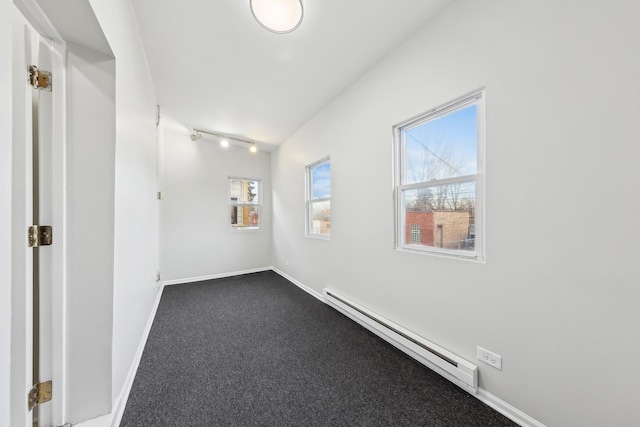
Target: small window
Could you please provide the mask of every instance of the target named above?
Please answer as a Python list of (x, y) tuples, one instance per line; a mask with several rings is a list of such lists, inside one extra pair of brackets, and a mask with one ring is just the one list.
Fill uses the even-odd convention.
[(420, 244), (421, 242), (421, 228), (420, 224), (411, 224), (410, 227), (411, 227), (411, 231), (410, 242), (413, 244)]
[(229, 195), (230, 217), (230, 222), (232, 230), (255, 230), (261, 228), (260, 209), (260, 180), (229, 178)]
[(330, 160), (328, 157), (306, 167), (307, 183), (307, 200), (306, 204), (307, 226), (307, 236), (328, 238), (331, 234), (331, 208), (330, 199), (331, 195)]
[(483, 259), (482, 199), (483, 169), (483, 91), (433, 110), (417, 118), (394, 127), (394, 146), (396, 170), (395, 184), (396, 218), (396, 248), (442, 253)]

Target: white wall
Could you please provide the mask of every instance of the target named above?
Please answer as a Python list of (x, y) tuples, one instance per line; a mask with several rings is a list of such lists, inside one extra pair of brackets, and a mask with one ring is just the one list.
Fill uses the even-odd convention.
[[(201, 139), (193, 142), (189, 137), (189, 129), (174, 124), (166, 127), (163, 136), (163, 176), (164, 198), (162, 202), (161, 253), (163, 277), (165, 281), (189, 279), (267, 267), (271, 265), (271, 199), (270, 152), (251, 153), (244, 147), (221, 148), (216, 141)], [(262, 231), (231, 231), (228, 201), (228, 176), (262, 179)]]
[[(11, 323), (11, 201), (12, 169), (11, 165), (12, 153), (11, 145), (12, 137), (12, 78), (11, 68), (12, 64), (10, 60), (1, 60), (0, 65), (0, 207), (0, 271), (0, 425), (10, 425), (10, 385)], [(0, 58), (12, 58), (11, 42), (12, 38), (12, 26), (11, 19), (13, 6), (11, 0), (0, 0)]]
[(111, 391), (113, 303), (114, 204), (115, 156), (115, 61), (110, 57), (91, 49), (69, 44), (68, 48), (67, 69), (68, 96), (67, 101), (67, 113), (69, 118), (67, 138), (67, 224), (66, 311), (66, 421), (74, 423), (111, 411)]
[(140, 345), (159, 290), (156, 280), (158, 245), (157, 241), (158, 211), (156, 195), (157, 182), (156, 171), (156, 98), (137, 26), (137, 22), (131, 1), (91, 0), (92, 5), (116, 58), (116, 109), (115, 226), (113, 330), (113, 399), (116, 404), (123, 393), (128, 374), (136, 360), (136, 353)]
[[(635, 266), (640, 255), (640, 231), (635, 220), (640, 207), (640, 49), (639, 3), (635, 1), (603, 2), (597, 0), (552, 2), (492, 0), (484, 1), (463, 0), (456, 2), (360, 80), (272, 153), (274, 220), (273, 265), (317, 291), (329, 287), (473, 362), (477, 344), (503, 355), (502, 372), (479, 363), (481, 387), (548, 426), (638, 425), (640, 372), (635, 367), (640, 349), (637, 331), (640, 321), (640, 288)], [(481, 87), (486, 86), (487, 172), (486, 178), (487, 262), (483, 263), (393, 251), (392, 155), (392, 125)], [(330, 241), (304, 238), (304, 166), (327, 155), (332, 159), (332, 236)]]

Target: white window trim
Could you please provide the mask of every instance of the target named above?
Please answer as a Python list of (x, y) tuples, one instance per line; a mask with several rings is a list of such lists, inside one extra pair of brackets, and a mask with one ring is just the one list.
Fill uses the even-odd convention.
[[(246, 227), (235, 227), (229, 222), (229, 230), (232, 232), (254, 232), (262, 230), (263, 215), (262, 208), (262, 180), (253, 178), (232, 176), (228, 176), (227, 183), (227, 193), (228, 191), (227, 199), (228, 203), (227, 208), (227, 217), (229, 220), (229, 214), (233, 206), (258, 206), (259, 218), (258, 226)], [(231, 191), (231, 180), (250, 181), (258, 182), (258, 203), (250, 202), (232, 202)]]
[(311, 232), (313, 229), (312, 222), (312, 204), (317, 202), (330, 201), (332, 197), (327, 197), (312, 199), (313, 191), (312, 186), (313, 184), (311, 175), (312, 169), (331, 162), (330, 156), (327, 156), (319, 160), (306, 166), (305, 167), (305, 177), (306, 187), (305, 202), (306, 206), (305, 211), (305, 236), (307, 237), (325, 240), (330, 240), (331, 236)]
[[(395, 230), (394, 248), (399, 251), (403, 251), (484, 262), (486, 261), (485, 192), (485, 90), (483, 88), (393, 126), (393, 155), (394, 199), (395, 205), (394, 214)], [(477, 169), (476, 174), (433, 181), (401, 185), (405, 168), (403, 130), (410, 129), (464, 107), (473, 104), (477, 104)], [(476, 199), (475, 204), (475, 219), (476, 229), (475, 252), (468, 254), (453, 250), (412, 244), (405, 241), (405, 207), (403, 201), (403, 192), (407, 190), (444, 185), (459, 182), (475, 182)]]

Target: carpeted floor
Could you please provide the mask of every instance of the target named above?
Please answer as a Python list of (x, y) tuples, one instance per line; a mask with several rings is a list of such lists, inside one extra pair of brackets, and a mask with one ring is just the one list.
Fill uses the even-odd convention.
[(386, 426), (516, 426), (511, 421), (344, 316), (301, 290), (274, 272), (264, 272), (165, 288), (120, 426)]

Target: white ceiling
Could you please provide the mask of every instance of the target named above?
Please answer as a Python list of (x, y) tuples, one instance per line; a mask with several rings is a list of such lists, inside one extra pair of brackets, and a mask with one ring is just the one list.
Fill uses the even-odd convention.
[(186, 126), (238, 135), (267, 143), (260, 148), (267, 149), (281, 143), (391, 51), (419, 29), (452, 0), (304, 0), (304, 20), (297, 30), (288, 34), (274, 34), (261, 27), (254, 19), (249, 8), (249, 0), (133, 0), (158, 101), (164, 113)]

